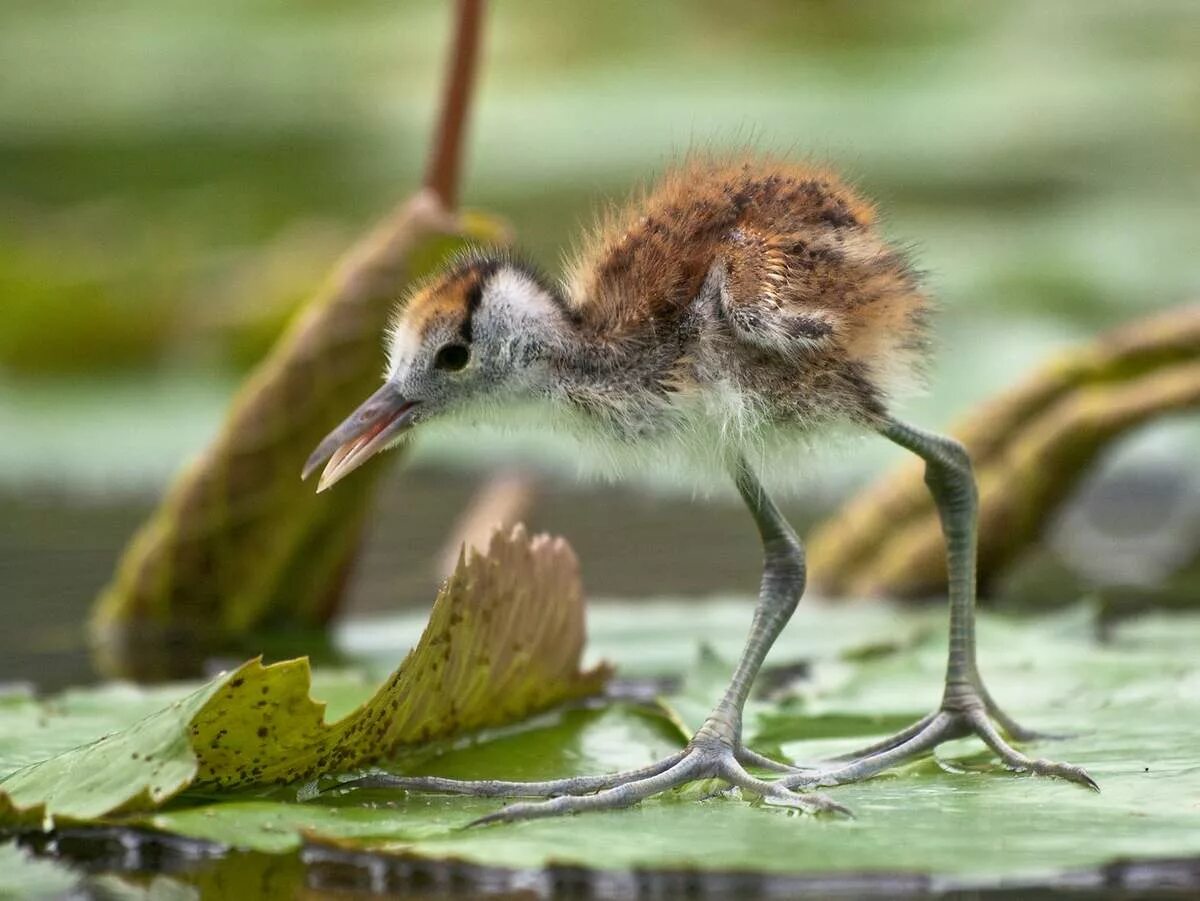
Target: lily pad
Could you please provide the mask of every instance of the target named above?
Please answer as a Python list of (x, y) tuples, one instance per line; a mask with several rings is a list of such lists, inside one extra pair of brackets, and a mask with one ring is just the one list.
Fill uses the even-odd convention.
[[(1033, 744), (1030, 752), (1086, 765), (1104, 790), (1098, 795), (1065, 783), (1008, 772), (974, 739), (951, 743), (925, 759), (864, 783), (829, 790), (857, 814), (854, 820), (807, 817), (737, 793), (700, 800), (695, 790), (668, 793), (628, 810), (474, 829), (462, 827), (502, 801), (377, 790), (324, 793), (298, 804), (294, 789), (185, 792), (158, 810), (109, 816), (107, 823), (154, 830), (272, 854), (323, 847), (369, 855), (517, 869), (576, 867), (628, 873), (652, 871), (743, 872), (784, 875), (879, 872), (928, 874), (957, 885), (1044, 879), (1047, 875), (1098, 867), (1112, 860), (1200, 856), (1200, 767), (1194, 755), (1195, 722), (1200, 722), (1200, 661), (1183, 651), (1200, 644), (1200, 616), (1144, 618), (1100, 635), (1089, 610), (1078, 608), (1051, 618), (980, 617), (980, 656), (991, 690), (1013, 715), (1033, 728), (1074, 732), (1070, 738)], [(907, 611), (864, 605), (829, 615), (829, 634), (821, 634), (824, 607), (804, 604), (768, 662), (795, 679), (754, 700), (745, 724), (752, 746), (809, 761), (862, 745), (928, 711), (939, 696), (944, 651), (943, 610)], [(549, 778), (642, 766), (681, 746), (680, 732), (660, 710), (633, 703), (612, 701), (552, 712), (383, 763), (391, 771), (465, 778)], [(621, 669), (661, 674), (660, 663), (674, 668), (680, 690), (666, 701), (689, 720), (726, 676), (738, 641), (723, 632), (715, 646), (699, 654), (699, 622), (744, 627), (752, 607), (747, 598), (708, 604), (661, 602), (642, 630), (630, 604), (591, 610), (593, 632)], [(347, 704), (363, 680), (342, 672), (329, 681)], [(111, 689), (96, 692), (90, 718), (119, 697)], [(43, 705), (18, 697), (9, 706), (27, 718)], [(62, 700), (81, 716), (89, 709), (80, 692)], [(862, 655), (861, 647), (889, 649)]]
[[(486, 556), (473, 552), (457, 569), (438, 596), (421, 640), (396, 672), (364, 704), (333, 724), (325, 721), (325, 704), (310, 698), (311, 676), (306, 658), (269, 665), (254, 659), (119, 731), (7, 775), (0, 783), (0, 817), (87, 820), (119, 812), (155, 808), (188, 787), (229, 789), (293, 783), (331, 771), (344, 770), (395, 753), (398, 748), (515, 721), (541, 709), (599, 691), (608, 672), (602, 666), (583, 673), (579, 668), (584, 638), (582, 594), (575, 557), (563, 540), (527, 536), (519, 526), (509, 534), (496, 533)], [(30, 709), (20, 704), (12, 715), (28, 724)]]
[[(800, 816), (736, 793), (703, 801), (686, 791), (653, 798), (630, 810), (477, 829), (462, 829), (473, 818), (496, 809), (499, 801), (382, 791), (352, 792), (298, 805), (259, 799), (163, 811), (142, 823), (164, 830), (265, 850), (294, 849), (303, 838), (347, 848), (512, 868), (570, 865), (620, 871), (653, 869), (789, 873), (888, 871), (945, 874), (975, 878), (1033, 878), (1115, 859), (1200, 855), (1200, 770), (1193, 753), (1194, 724), (1200, 721), (1200, 661), (1158, 654), (1161, 640), (1179, 645), (1181, 632), (1200, 642), (1200, 617), (1177, 618), (1153, 628), (1142, 622), (1099, 642), (1086, 609), (1058, 617), (1016, 621), (989, 615), (981, 622), (981, 655), (989, 683), (1011, 712), (1035, 728), (1075, 730), (1075, 737), (1032, 745), (1033, 752), (1086, 765), (1104, 788), (1100, 796), (1062, 782), (1008, 772), (974, 739), (951, 743), (931, 757), (867, 782), (829, 790), (857, 814), (853, 821)], [(758, 701), (747, 725), (753, 743), (779, 744), (792, 757), (809, 761), (863, 744), (927, 711), (939, 695), (944, 636), (917, 641), (888, 655), (818, 657), (808, 687), (781, 701)], [(549, 778), (637, 766), (662, 755), (680, 743), (668, 727), (645, 729), (655, 719), (633, 708), (616, 707), (602, 713), (579, 711), (524, 726), (520, 731), (463, 746), (403, 770), (463, 778)], [(714, 679), (723, 659), (709, 651), (683, 684), (697, 686)], [(676, 607), (681, 627), (692, 608)]]

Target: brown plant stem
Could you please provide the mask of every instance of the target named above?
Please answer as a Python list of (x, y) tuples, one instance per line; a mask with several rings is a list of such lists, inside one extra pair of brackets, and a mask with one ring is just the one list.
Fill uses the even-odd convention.
[(424, 183), (426, 187), (433, 191), (447, 209), (454, 209), (457, 205), (464, 134), (477, 69), (483, 12), (483, 0), (458, 0), (455, 32), (446, 75), (438, 125)]
[[(486, 243), (504, 239), (503, 228), (488, 219), (452, 216), (447, 204), (454, 197), (473, 59), (455, 60), (426, 188), (398, 206), (350, 250), (328, 281), (240, 388), (215, 440), (177, 476), (159, 506), (134, 536), (94, 609), (91, 626), (100, 664), (106, 671), (143, 677), (194, 673), (202, 656), (233, 644), (238, 636), (265, 626), (310, 629), (324, 625), (337, 609), (376, 480), (396, 453), (371, 466), (343, 490), (318, 496), (298, 478), (303, 459), (315, 444), (377, 381), (380, 362), (379, 342), (391, 309), (407, 284), (431, 270), (469, 238)], [(462, 0), (455, 53), (475, 55), (478, 46), (479, 0)]]

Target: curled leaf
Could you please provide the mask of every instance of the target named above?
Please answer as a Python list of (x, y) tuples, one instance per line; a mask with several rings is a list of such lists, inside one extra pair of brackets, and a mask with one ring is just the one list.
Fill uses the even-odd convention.
[[(1104, 450), (1119, 437), (1154, 418), (1200, 408), (1200, 304), (1187, 305), (1123, 326), (1085, 345), (1060, 353), (1020, 384), (994, 397), (949, 431), (967, 447), (976, 470), (980, 494), (979, 579), (984, 589), (1045, 531), (1046, 525)], [(918, 461), (909, 461), (846, 504), (843, 509), (817, 528), (809, 542), (809, 563), (817, 590), (827, 596), (874, 596), (919, 597), (946, 591), (945, 552), (939, 519)]]
[(403, 452), (374, 461), (352, 482), (333, 494), (318, 496), (297, 477), (308, 450), (346, 414), (347, 399), (361, 397), (379, 385), (380, 335), (405, 287), (437, 269), (470, 242), (492, 245), (506, 237), (502, 223), (479, 215), (453, 215), (427, 190), (401, 204), (356, 245), (240, 389), (216, 438), (180, 473), (152, 516), (143, 524), (120, 559), (112, 581), (96, 602), (90, 629), (99, 665), (107, 674), (154, 678), (194, 676), (207, 653), (227, 650), (252, 631), (280, 623), (309, 628), (322, 628), (336, 612), (350, 559), (358, 542), (376, 480)]
[(307, 657), (266, 666), (256, 658), (124, 730), (15, 772), (0, 782), (0, 822), (17, 817), (92, 819), (114, 813), (153, 808), (192, 785), (225, 789), (289, 783), (378, 761), (400, 748), (515, 721), (541, 709), (600, 691), (609, 668), (579, 669), (584, 641), (584, 605), (576, 557), (563, 539), (529, 535), (519, 526), (493, 535), (487, 554), (466, 553), (435, 601), (427, 627), (414, 650), (368, 701), (336, 723), (325, 723), (325, 704), (310, 697), (311, 676)]

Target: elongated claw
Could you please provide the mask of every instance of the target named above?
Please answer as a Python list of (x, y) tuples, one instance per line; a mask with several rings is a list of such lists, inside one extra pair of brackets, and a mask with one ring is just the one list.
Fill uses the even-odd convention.
[(1081, 767), (1071, 764), (1055, 762), (1042, 758), (1031, 758), (1008, 745), (990, 721), (986, 713), (980, 710), (974, 710), (968, 715), (974, 731), (1007, 766), (1015, 770), (1059, 778), (1079, 784), (1096, 792), (1100, 792), (1099, 784)]

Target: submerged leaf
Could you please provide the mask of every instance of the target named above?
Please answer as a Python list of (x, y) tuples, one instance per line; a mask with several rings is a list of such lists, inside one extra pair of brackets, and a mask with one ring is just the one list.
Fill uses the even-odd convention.
[(531, 539), (520, 526), (507, 533), (494, 535), (486, 556), (475, 552), (463, 559), (438, 596), (422, 638), (404, 662), (369, 700), (336, 723), (325, 723), (325, 704), (310, 698), (311, 676), (307, 658), (266, 665), (254, 659), (128, 728), (13, 773), (0, 782), (0, 818), (41, 813), (44, 818), (92, 819), (116, 812), (152, 808), (190, 786), (233, 788), (287, 783), (376, 761), (399, 748), (511, 722), (549, 706), (599, 691), (609, 671), (604, 665), (583, 673), (579, 667), (584, 641), (584, 608), (576, 558), (564, 540), (540, 536)]

